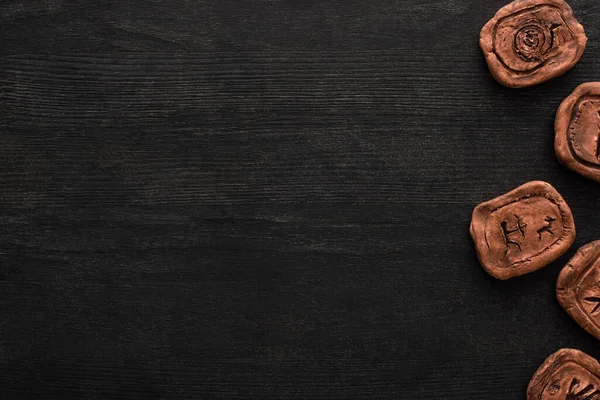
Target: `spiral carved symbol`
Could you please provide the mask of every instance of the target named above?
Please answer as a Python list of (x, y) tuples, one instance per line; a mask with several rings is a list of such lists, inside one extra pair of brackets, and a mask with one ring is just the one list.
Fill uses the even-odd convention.
[(554, 39), (554, 27), (547, 27), (544, 23), (537, 21), (529, 21), (526, 26), (519, 29), (515, 35), (514, 44), (515, 51), (522, 60), (529, 62), (536, 61), (540, 61), (545, 54), (552, 48)]

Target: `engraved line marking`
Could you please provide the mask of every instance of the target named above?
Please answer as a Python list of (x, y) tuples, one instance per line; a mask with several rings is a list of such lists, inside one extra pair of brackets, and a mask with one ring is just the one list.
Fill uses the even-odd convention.
[(596, 302), (596, 304), (592, 311), (591, 312), (592, 314), (597, 313), (600, 309), (600, 297), (590, 296), (592, 297), (587, 297), (583, 299), (589, 302)]

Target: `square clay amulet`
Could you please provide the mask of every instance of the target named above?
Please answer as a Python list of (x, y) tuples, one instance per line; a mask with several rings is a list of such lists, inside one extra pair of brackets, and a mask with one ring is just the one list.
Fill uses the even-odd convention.
[(597, 360), (578, 350), (570, 349), (562, 349), (547, 358), (534, 375), (528, 386), (527, 395), (527, 400), (595, 400), (600, 399), (600, 366)]
[(530, 86), (541, 83), (563, 74), (572, 68), (582, 56), (587, 40), (583, 27), (576, 19), (569, 5), (564, 0), (517, 0), (501, 8), (483, 28), (480, 35), (480, 44), (492, 75), (500, 83), (508, 87), (517, 88)]
[(581, 85), (569, 96), (562, 102), (557, 112), (555, 122), (555, 151), (560, 162), (568, 168), (586, 177), (600, 182), (600, 82), (589, 82)]
[(576, 254), (563, 269), (560, 274), (557, 283), (556, 291), (558, 300), (560, 304), (577, 323), (588, 332), (600, 340), (600, 241), (595, 241), (584, 246), (578, 250)]
[(562, 197), (549, 183), (534, 181), (525, 184), (508, 193), (479, 205), (473, 211), (470, 231), (474, 241), (479, 260), (486, 271), (496, 278), (504, 280), (532, 272), (545, 266), (558, 258), (572, 245), (576, 234), (573, 217), (570, 209)]

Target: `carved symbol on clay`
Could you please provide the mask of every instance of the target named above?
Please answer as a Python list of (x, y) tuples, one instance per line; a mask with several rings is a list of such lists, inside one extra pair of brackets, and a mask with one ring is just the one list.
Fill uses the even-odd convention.
[(516, 218), (516, 228), (508, 228), (508, 221), (502, 221), (501, 224), (505, 241), (506, 247), (506, 253), (508, 253), (510, 245), (515, 246), (521, 252), (521, 247), (520, 243), (511, 238), (514, 237), (514, 234), (519, 234), (522, 241), (525, 236), (525, 229), (528, 225), (526, 223), (522, 223), (520, 217), (514, 213), (514, 217)]
[(583, 299), (585, 300), (592, 303), (596, 303), (591, 313), (594, 314), (600, 311), (600, 297), (592, 296), (591, 297), (587, 297)]
[(562, 24), (552, 24), (549, 28), (543, 21), (531, 20), (527, 22), (528, 23), (516, 32), (513, 45), (516, 54), (522, 59), (527, 62), (540, 61), (552, 48), (554, 44), (555, 30)]
[(553, 222), (554, 222), (558, 219), (548, 216), (545, 219), (546, 225), (541, 228), (537, 230), (538, 235), (540, 241), (542, 238), (542, 233), (547, 232), (554, 236), (554, 232), (551, 230)]
[(600, 390), (594, 388), (595, 385), (589, 384), (577, 392), (577, 391), (581, 385), (577, 377), (572, 380), (565, 400), (594, 400), (599, 398), (600, 394)]

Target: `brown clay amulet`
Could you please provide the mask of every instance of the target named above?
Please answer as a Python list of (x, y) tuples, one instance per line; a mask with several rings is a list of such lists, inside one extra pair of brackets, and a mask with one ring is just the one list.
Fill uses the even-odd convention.
[(555, 121), (555, 151), (560, 162), (568, 168), (586, 177), (600, 182), (600, 82), (591, 82), (583, 84), (576, 88), (574, 92), (563, 101), (558, 110)]
[(593, 358), (578, 350), (570, 349), (562, 349), (548, 357), (545, 361), (537, 370), (529, 384), (527, 391), (527, 400), (555, 400), (600, 399), (600, 364)]
[(501, 8), (483, 28), (480, 35), (480, 44), (493, 77), (500, 83), (508, 87), (517, 88), (530, 86), (541, 83), (563, 74), (572, 68), (582, 56), (587, 40), (583, 27), (576, 19), (569, 5), (564, 0), (517, 0)]
[(527, 183), (508, 193), (479, 205), (473, 211), (470, 231), (474, 241), (478, 257), (483, 267), (490, 275), (503, 280), (529, 273), (545, 266), (558, 258), (572, 245), (576, 233), (572, 214), (570, 209), (562, 197), (550, 184), (539, 181)]
[(556, 289), (558, 301), (568, 314), (583, 328), (600, 340), (600, 241), (595, 241), (584, 246), (578, 250), (576, 254), (563, 269), (559, 276)]

